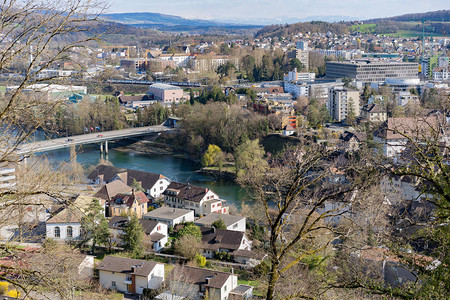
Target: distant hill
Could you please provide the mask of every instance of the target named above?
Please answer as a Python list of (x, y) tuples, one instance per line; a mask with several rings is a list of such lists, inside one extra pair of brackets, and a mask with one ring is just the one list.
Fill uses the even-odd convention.
[(439, 11), (434, 11), (423, 13), (414, 13), (397, 16), (391, 17), (371, 19), (366, 21), (367, 22), (391, 21), (401, 21), (403, 22), (418, 21), (422, 20), (427, 21), (446, 22), (450, 22), (450, 10), (437, 10)]
[(178, 16), (162, 14), (158, 13), (143, 12), (141, 13), (118, 13), (106, 14), (102, 15), (102, 17), (111, 21), (124, 24), (137, 26), (142, 25), (147, 25), (148, 28), (151, 24), (157, 25), (161, 25), (169, 27), (172, 26), (227, 26), (228, 24), (212, 21), (195, 19), (186, 19)]

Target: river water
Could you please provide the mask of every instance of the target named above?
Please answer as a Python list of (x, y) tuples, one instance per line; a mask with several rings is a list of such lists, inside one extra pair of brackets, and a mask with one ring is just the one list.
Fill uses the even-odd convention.
[[(110, 148), (107, 160), (117, 167), (123, 168), (134, 169), (149, 172), (162, 174), (174, 181), (183, 182), (188, 182), (192, 184), (208, 188), (218, 194), (221, 199), (225, 199), (228, 203), (232, 203), (239, 207), (248, 198), (247, 193), (244, 189), (237, 184), (218, 179), (215, 179), (209, 176), (194, 173), (199, 167), (196, 163), (190, 160), (169, 155), (146, 154), (118, 151), (114, 149), (114, 144), (110, 142)], [(99, 164), (101, 160), (99, 149), (99, 145), (85, 145), (77, 155), (77, 162), (81, 164), (85, 169)], [(57, 150), (51, 151), (44, 154), (50, 162), (56, 163), (69, 160), (70, 156), (70, 149)]]

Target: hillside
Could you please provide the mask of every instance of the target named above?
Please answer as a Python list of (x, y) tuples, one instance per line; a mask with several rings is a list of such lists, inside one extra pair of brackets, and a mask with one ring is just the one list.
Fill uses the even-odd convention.
[(399, 21), (403, 22), (420, 21), (422, 20), (427, 21), (446, 22), (450, 22), (450, 10), (437, 10), (439, 11), (434, 11), (423, 13), (414, 13), (397, 16), (384, 18), (378, 18), (365, 21), (366, 22), (370, 22), (391, 21)]

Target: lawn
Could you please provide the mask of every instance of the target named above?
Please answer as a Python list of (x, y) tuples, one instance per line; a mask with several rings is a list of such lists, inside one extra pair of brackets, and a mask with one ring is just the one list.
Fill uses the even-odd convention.
[(361, 33), (370, 33), (374, 32), (375, 28), (376, 28), (376, 24), (370, 23), (369, 24), (355, 25), (352, 26), (352, 30), (355, 31), (357, 31)]
[(254, 288), (253, 293), (255, 296), (259, 296), (261, 297), (265, 296), (265, 292), (260, 285), (260, 283), (259, 281), (247, 280), (239, 280), (238, 278), (238, 284), (246, 285), (255, 287)]

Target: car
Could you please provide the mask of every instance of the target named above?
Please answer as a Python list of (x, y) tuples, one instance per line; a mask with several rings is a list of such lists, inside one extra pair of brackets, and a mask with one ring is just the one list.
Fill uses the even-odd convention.
[(97, 135), (97, 137), (104, 137), (102, 136), (104, 135), (101, 134)]
[(68, 138), (67, 141), (69, 141), (69, 142), (74, 140), (72, 139), (74, 138)]

